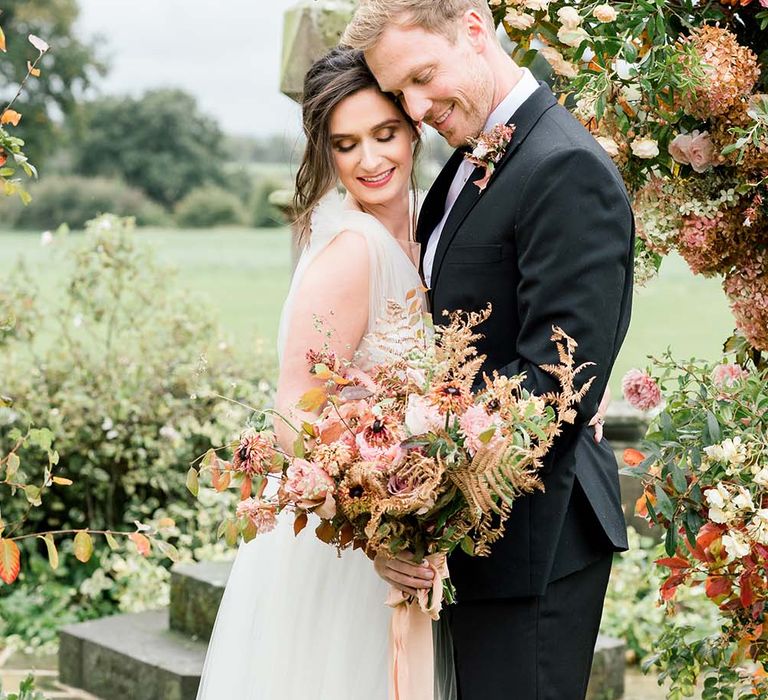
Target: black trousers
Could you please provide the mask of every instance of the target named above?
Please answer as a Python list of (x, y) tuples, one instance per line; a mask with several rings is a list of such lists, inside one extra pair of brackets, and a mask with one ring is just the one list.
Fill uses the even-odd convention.
[(447, 617), (453, 640), (459, 700), (583, 700), (586, 693), (612, 560), (611, 553), (583, 569), (551, 583), (543, 596), (512, 599), (462, 602), (447, 608)]

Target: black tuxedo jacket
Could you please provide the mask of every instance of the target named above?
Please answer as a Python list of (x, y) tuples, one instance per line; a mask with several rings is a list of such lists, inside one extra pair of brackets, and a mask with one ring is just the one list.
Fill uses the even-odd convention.
[[(576, 425), (568, 426), (545, 461), (543, 473), (545, 492), (523, 497), (514, 504), (503, 539), (493, 545), (490, 558), (472, 558), (459, 551), (448, 562), (459, 600), (543, 595), (548, 583), (581, 569), (607, 553), (627, 549), (626, 531), (621, 507), (616, 459), (606, 439), (596, 445), (588, 422), (596, 412), (629, 323), (632, 292), (634, 236), (634, 222), (623, 181), (612, 161), (580, 123), (558, 104), (545, 83), (512, 116), (516, 131), (486, 190), (481, 193), (473, 182), (482, 176), (478, 168), (462, 190), (443, 229), (434, 260), (429, 297), (435, 322), (440, 324), (444, 310), (477, 310), (492, 302), (492, 317), (479, 329), (484, 335), (477, 348), (487, 358), (482, 371), (511, 375), (526, 372), (528, 388), (541, 394), (557, 386), (539, 366), (559, 361), (550, 337), (556, 324), (578, 342), (576, 361), (596, 363), (582, 374), (597, 377), (579, 407)], [(416, 233), (424, 251), (429, 236), (444, 214), (446, 195), (464, 153), (456, 151), (425, 198)]]

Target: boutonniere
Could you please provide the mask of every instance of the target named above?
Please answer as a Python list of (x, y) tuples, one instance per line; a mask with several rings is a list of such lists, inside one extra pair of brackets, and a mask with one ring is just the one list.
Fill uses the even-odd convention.
[(474, 183), (482, 193), (486, 188), (495, 170), (495, 166), (501, 159), (510, 143), (515, 130), (515, 125), (498, 124), (489, 132), (482, 132), (477, 139), (468, 138), (468, 143), (473, 150), (463, 155), (467, 160), (476, 166), (485, 168), (485, 176)]

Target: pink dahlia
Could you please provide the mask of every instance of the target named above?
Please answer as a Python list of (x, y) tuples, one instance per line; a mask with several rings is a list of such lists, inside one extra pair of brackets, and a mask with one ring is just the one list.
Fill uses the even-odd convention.
[(238, 518), (247, 517), (253, 524), (259, 533), (265, 533), (274, 529), (277, 523), (276, 507), (272, 504), (266, 503), (257, 498), (248, 498), (238, 503), (236, 510), (236, 515)]
[(482, 405), (475, 405), (466, 410), (459, 418), (460, 429), (465, 438), (465, 445), (471, 454), (477, 453), (484, 444), (479, 437), (493, 428), (497, 428), (490, 441), (491, 442), (498, 441), (500, 437), (501, 420), (498, 413), (489, 414)]
[(250, 477), (261, 476), (269, 471), (274, 453), (274, 441), (265, 435), (251, 429), (244, 432), (241, 437), (240, 442), (234, 452), (233, 465), (234, 470), (243, 473)]
[(638, 369), (631, 369), (624, 376), (622, 380), (622, 388), (624, 397), (630, 405), (637, 409), (645, 411), (653, 409), (659, 406), (662, 400), (661, 392), (655, 380), (645, 372)]

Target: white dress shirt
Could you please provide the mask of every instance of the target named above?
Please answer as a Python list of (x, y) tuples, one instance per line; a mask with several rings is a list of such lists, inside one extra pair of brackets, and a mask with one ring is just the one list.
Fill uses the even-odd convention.
[[(453, 206), (467, 181), (476, 167), (466, 159), (460, 165), (450, 187), (446, 198), (444, 215), (430, 236), (426, 248), (423, 263), (424, 276), (427, 287), (431, 287), (431, 276), (436, 252), (442, 231)], [(539, 83), (533, 75), (527, 68), (523, 68), (523, 75), (504, 99), (493, 111), (486, 122), (483, 131), (489, 131), (499, 124), (506, 124), (518, 109), (539, 87)]]

